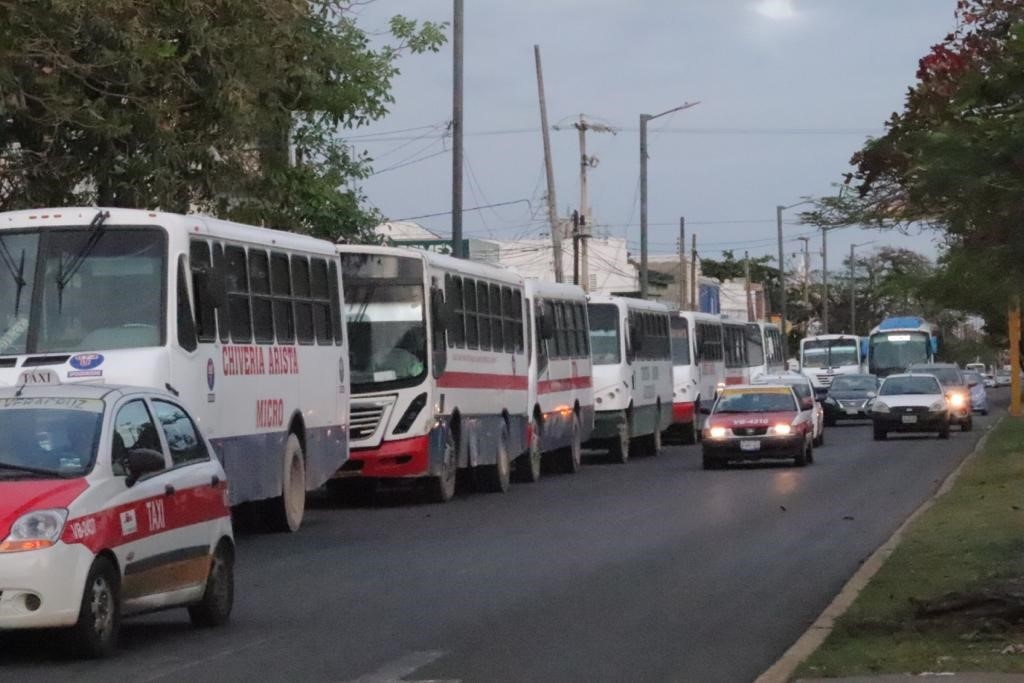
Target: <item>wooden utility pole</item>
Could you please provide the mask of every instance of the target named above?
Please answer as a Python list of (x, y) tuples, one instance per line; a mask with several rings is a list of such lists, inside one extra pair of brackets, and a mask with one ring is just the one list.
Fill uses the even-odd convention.
[(572, 125), (578, 132), (580, 156), (579, 174), (580, 178), (579, 235), (580, 242), (581, 284), (585, 291), (590, 291), (589, 262), (589, 245), (590, 231), (592, 222), (590, 218), (587, 179), (587, 169), (596, 166), (597, 159), (587, 155), (586, 136), (587, 131), (615, 133), (615, 129), (606, 125), (587, 121), (584, 115), (580, 114), (579, 121)]
[(698, 299), (697, 272), (697, 236), (695, 233), (692, 237), (692, 243), (690, 267), (690, 300), (691, 304), (690, 309), (693, 311), (698, 311)]
[(748, 321), (751, 322), (755, 321), (756, 317), (754, 313), (753, 303), (751, 297), (751, 289), (749, 257), (749, 253), (745, 250), (744, 255), (745, 292), (746, 306)]
[[(534, 49), (544, 155), (547, 181), (547, 190), (548, 212), (553, 252), (555, 282), (563, 282), (562, 245), (562, 227), (558, 219), (553, 168), (543, 75), (539, 45), (535, 45)], [(574, 252), (576, 247), (574, 231)], [(578, 274), (573, 279), (578, 281)]]
[(465, 258), (463, 251), (462, 207), (463, 199), (463, 85), (464, 43), (463, 39), (464, 27), (464, 0), (454, 0), (453, 35), (453, 105), (452, 134), (453, 138), (452, 157), (452, 253), (455, 258)]
[(1021, 394), (1021, 380), (1020, 376), (1021, 368), (1020, 356), (1021, 348), (1020, 342), (1021, 330), (1021, 318), (1020, 297), (1015, 295), (1012, 299), (1008, 317), (1008, 330), (1010, 351), (1011, 379), (1011, 397), (1010, 412), (1012, 416), (1018, 417), (1022, 415)]
[(685, 217), (680, 217), (680, 227), (678, 251), (679, 261), (678, 273), (679, 299), (679, 310), (686, 310), (686, 286), (687, 274), (685, 256)]

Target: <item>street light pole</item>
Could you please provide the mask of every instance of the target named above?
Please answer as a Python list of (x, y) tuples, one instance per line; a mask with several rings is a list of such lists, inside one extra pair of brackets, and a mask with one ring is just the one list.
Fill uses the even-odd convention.
[(780, 284), (780, 314), (782, 333), (782, 346), (784, 355), (788, 355), (787, 307), (786, 279), (785, 274), (783, 227), (783, 211), (798, 206), (812, 202), (808, 199), (786, 206), (776, 205), (776, 213), (778, 248), (778, 264)]
[(640, 259), (640, 292), (641, 298), (647, 299), (649, 289), (648, 278), (648, 211), (647, 162), (648, 158), (647, 149), (647, 126), (650, 121), (672, 113), (696, 106), (699, 102), (687, 102), (682, 105), (655, 115), (641, 114), (639, 118), (640, 132), (640, 245), (641, 254)]

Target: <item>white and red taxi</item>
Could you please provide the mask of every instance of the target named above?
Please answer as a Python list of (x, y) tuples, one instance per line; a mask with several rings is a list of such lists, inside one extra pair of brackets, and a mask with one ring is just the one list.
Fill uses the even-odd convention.
[(797, 466), (805, 466), (813, 461), (814, 422), (811, 411), (803, 410), (792, 387), (787, 384), (732, 385), (722, 389), (706, 421), (702, 436), (703, 462), (704, 469), (713, 469), (731, 461), (792, 458)]
[(71, 646), (82, 656), (99, 657), (115, 650), (121, 615), (186, 606), (194, 624), (206, 626), (226, 623), (232, 607), (234, 546), (225, 473), (192, 418), (172, 396), (153, 390), (93, 385), (55, 385), (0, 388), (0, 630), (67, 627)]

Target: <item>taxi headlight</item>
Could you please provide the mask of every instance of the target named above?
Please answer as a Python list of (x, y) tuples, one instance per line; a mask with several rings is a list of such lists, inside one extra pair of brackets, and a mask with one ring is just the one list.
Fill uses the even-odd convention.
[(770, 430), (772, 434), (782, 436), (788, 435), (792, 432), (792, 428), (790, 424), (781, 423), (773, 426)]
[(55, 544), (62, 534), (69, 512), (65, 509), (49, 509), (31, 512), (22, 516), (12, 525), (9, 535), (0, 545), (0, 553), (19, 552), (46, 548)]
[(716, 426), (709, 428), (709, 436), (714, 439), (719, 438), (724, 438), (727, 433), (726, 427)]
[(946, 402), (941, 400), (932, 404), (929, 408), (931, 412), (944, 412), (947, 408)]
[(871, 405), (872, 412), (881, 413), (889, 413), (890, 411), (889, 406), (882, 402), (877, 400), (875, 400)]

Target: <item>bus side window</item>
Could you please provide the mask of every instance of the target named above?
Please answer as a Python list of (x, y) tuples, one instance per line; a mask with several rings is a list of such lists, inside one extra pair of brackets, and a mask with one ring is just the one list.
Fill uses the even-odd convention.
[(551, 331), (551, 335), (548, 341), (548, 346), (547, 350), (549, 359), (556, 359), (562, 357), (561, 340), (561, 326), (556, 307), (553, 301), (549, 300), (544, 300), (544, 315), (548, 319)]
[(330, 303), (330, 298), (328, 282), (328, 270), (326, 260), (321, 258), (314, 258), (310, 260), (311, 268), (311, 294), (313, 310), (314, 325), (317, 343), (321, 345), (332, 345), (334, 340), (331, 328)]
[(187, 284), (187, 274), (185, 256), (181, 255), (178, 262), (176, 292), (177, 304), (177, 334), (178, 342), (182, 349), (190, 352), (196, 350), (198, 345), (195, 325), (189, 300)]
[(490, 289), (491, 327), (492, 344), (495, 351), (500, 352), (504, 351), (503, 309), (502, 303), (501, 288), (499, 285), (491, 284)]
[(482, 350), (491, 350), (490, 300), (487, 283), (482, 282), (477, 282), (477, 303), (479, 330), (479, 348)]
[[(432, 332), (431, 341), (432, 363), (432, 376), (438, 378), (445, 372), (447, 364), (447, 344), (445, 336), (446, 323), (443, 319), (447, 310), (437, 277), (432, 277), (431, 282), (429, 305)], [(446, 278), (450, 278), (449, 274)]]
[(577, 358), (584, 358), (589, 354), (587, 329), (585, 315), (581, 305), (577, 303), (570, 304), (575, 323), (577, 338)]
[(257, 343), (274, 343), (273, 306), (270, 296), (271, 290), (268, 254), (264, 250), (250, 249), (248, 253), (249, 265), (249, 276), (251, 295), (251, 304), (254, 332), (254, 338)]
[(562, 310), (562, 314), (566, 329), (567, 355), (571, 358), (575, 358), (579, 356), (578, 338), (572, 304), (562, 301), (559, 305)]
[(477, 349), (479, 344), (479, 339), (477, 319), (476, 281), (469, 279), (464, 279), (465, 329), (466, 347), (470, 349)]
[(249, 343), (252, 339), (252, 326), (246, 256), (245, 250), (237, 246), (229, 246), (225, 248), (228, 306), (230, 315), (231, 341), (237, 343)]
[(342, 323), (339, 280), (338, 273), (338, 265), (336, 261), (332, 260), (329, 265), (330, 310), (331, 325), (333, 332), (333, 337), (335, 344), (339, 345), (343, 343), (345, 329)]
[(504, 345), (504, 349), (506, 353), (514, 353), (516, 349), (515, 334), (516, 336), (516, 323), (515, 306), (512, 289), (508, 287), (501, 288), (502, 304), (502, 318)]
[(465, 329), (466, 316), (463, 298), (463, 279), (457, 275), (446, 274), (446, 304), (450, 312), (448, 330), (448, 342), (451, 347), (464, 348), (466, 340)]
[(305, 257), (294, 255), (291, 258), (292, 294), (293, 292), (296, 323), (296, 335), (299, 342), (303, 344), (312, 344), (315, 340), (315, 332), (313, 318), (313, 305), (311, 301), (309, 262)]
[(524, 335), (523, 300), (522, 293), (518, 290), (513, 293), (513, 313), (516, 322), (516, 326), (514, 343), (516, 352), (524, 352)]
[(195, 322), (198, 341), (208, 343), (216, 342), (216, 319), (214, 301), (210, 293), (200, 286), (196, 274), (200, 272), (207, 273), (205, 278), (208, 282), (213, 276), (209, 243), (199, 240), (195, 240), (190, 243), (190, 264), (193, 277), (193, 305), (196, 315)]
[[(228, 290), (228, 278), (227, 265), (223, 245), (219, 243), (213, 243), (213, 252), (214, 276), (220, 278), (225, 294)], [(225, 299), (224, 304), (217, 309), (217, 325), (221, 343), (230, 343), (230, 307)]]
[(276, 337), (278, 343), (293, 343), (295, 338), (295, 326), (292, 299), (291, 280), (288, 255), (276, 252), (271, 254), (271, 266), (270, 270), (271, 282), (271, 290), (273, 297), (273, 318)]

